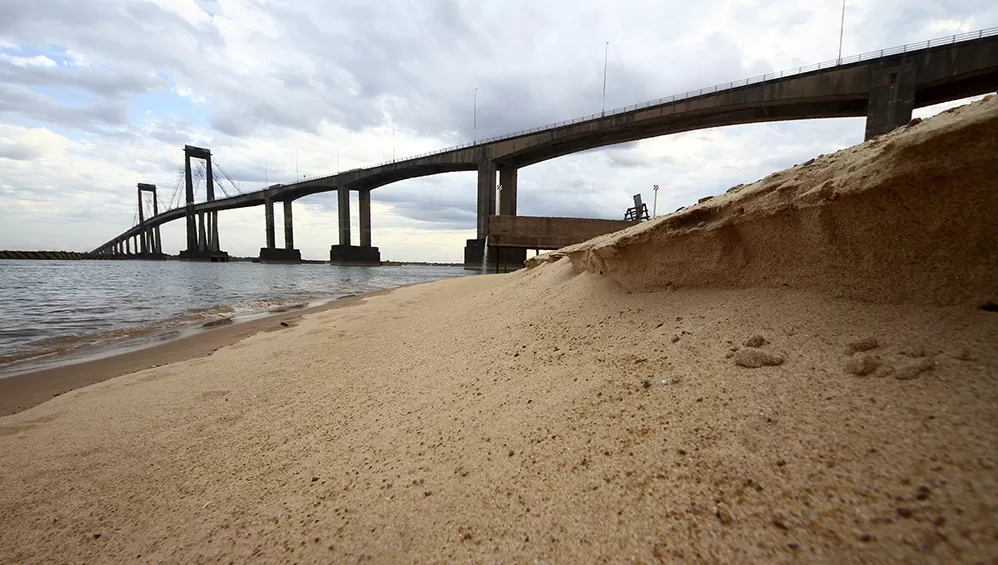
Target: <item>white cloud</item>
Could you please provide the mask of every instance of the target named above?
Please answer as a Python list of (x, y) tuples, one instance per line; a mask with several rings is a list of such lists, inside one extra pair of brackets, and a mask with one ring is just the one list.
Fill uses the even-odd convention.
[(24, 56), (13, 55), (5, 53), (0, 53), (0, 61), (4, 61), (16, 66), (24, 68), (27, 67), (56, 67), (56, 62), (44, 55)]

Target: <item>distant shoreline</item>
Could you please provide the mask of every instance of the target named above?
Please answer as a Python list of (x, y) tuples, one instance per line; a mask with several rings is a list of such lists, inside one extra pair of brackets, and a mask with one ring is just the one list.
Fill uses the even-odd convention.
[[(115, 260), (113, 259), (98, 259), (87, 257), (87, 253), (68, 251), (52, 251), (42, 250), (36, 251), (0, 250), (0, 260)], [(454, 267), (464, 267), (463, 263), (409, 261), (382, 261), (380, 266), (431, 266)], [(252, 257), (230, 257), (228, 262), (258, 262), (258, 258)], [(329, 264), (328, 260), (303, 259), (300, 264)], [(164, 260), (177, 260), (177, 256), (166, 255)]]

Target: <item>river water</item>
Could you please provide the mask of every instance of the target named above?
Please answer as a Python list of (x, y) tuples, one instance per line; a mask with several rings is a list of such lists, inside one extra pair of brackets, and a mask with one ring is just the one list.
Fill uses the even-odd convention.
[(0, 260), (0, 377), (149, 346), (199, 331), (206, 323), (230, 317), (235, 323), (287, 307), (309, 306), (360, 293), (469, 274), (462, 267), (420, 266), (343, 267), (324, 264), (274, 265), (244, 262), (218, 263), (195, 263), (172, 261), (34, 261)]

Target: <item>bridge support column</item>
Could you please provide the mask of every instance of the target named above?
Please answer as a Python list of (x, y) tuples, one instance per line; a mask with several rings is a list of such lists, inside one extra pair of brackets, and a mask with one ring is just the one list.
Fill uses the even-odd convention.
[[(484, 154), (478, 168), (477, 194), (478, 198), (477, 223), (477, 239), (467, 240), (464, 255), (464, 267), (469, 270), (485, 270), (489, 272), (505, 272), (521, 268), (526, 257), (524, 249), (496, 247), (488, 244), (490, 216), (496, 215), (496, 179), (497, 165)], [(502, 187), (499, 196), (499, 214), (516, 215), (517, 169), (512, 166), (499, 166), (498, 170)]]
[(338, 215), (339, 245), (344, 246), (350, 246), (351, 242), (349, 189), (342, 186), (337, 189), (338, 197), (338, 207), (337, 205)]
[(499, 166), (499, 183), (501, 188), (499, 191), (499, 215), (517, 215), (517, 168), (510, 166)]
[(909, 63), (896, 66), (871, 70), (871, 89), (869, 94), (865, 137), (866, 141), (907, 124), (911, 120), (915, 94), (916, 78), (914, 64)]
[(496, 165), (486, 156), (479, 164), (478, 169), (477, 192), (477, 233), (478, 239), (485, 239), (488, 234), (489, 217), (495, 214), (496, 202)]
[(370, 208), (371, 198), (371, 190), (359, 190), (359, 206), (360, 242), (360, 247), (371, 247), (371, 212)]
[(359, 190), (360, 226), (361, 230), (359, 247), (351, 245), (349, 202), (349, 189), (341, 186), (338, 190), (339, 238), (339, 244), (331, 246), (330, 253), (330, 263), (336, 265), (357, 265), (364, 266), (381, 265), (379, 248), (370, 246), (370, 190)]
[(198, 234), (199, 236), (197, 248), (199, 252), (206, 253), (208, 249), (206, 242), (205, 212), (198, 212)]
[(190, 153), (185, 149), (185, 181), (187, 244), (187, 249), (188, 253), (193, 252), (197, 250), (197, 231), (193, 208), (194, 202), (194, 191), (190, 158)]
[(275, 242), (275, 221), (274, 216), (273, 201), (268, 198), (265, 201), (265, 216), (266, 238), (266, 248), (273, 249), (276, 247)]
[[(153, 233), (154, 245), (154, 253), (158, 255), (162, 255), (161, 238), (160, 226), (158, 224), (154, 229)], [(153, 186), (153, 215), (154, 217), (158, 215), (158, 195), (155, 190), (155, 186)]]
[(293, 219), (292, 200), (287, 200), (283, 202), (284, 214), (284, 225), (285, 247), (286, 250), (294, 250)]
[(284, 216), (285, 248), (276, 248), (276, 239), (273, 201), (268, 198), (265, 203), (267, 238), (267, 247), (260, 249), (259, 259), (261, 263), (301, 263), (301, 254), (299, 250), (293, 248), (293, 233), (291, 201), (284, 201)]

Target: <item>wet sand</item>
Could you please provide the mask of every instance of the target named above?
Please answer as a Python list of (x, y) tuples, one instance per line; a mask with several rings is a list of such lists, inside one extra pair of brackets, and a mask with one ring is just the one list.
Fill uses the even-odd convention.
[(0, 378), (0, 416), (13, 414), (34, 406), (67, 392), (112, 378), (149, 368), (208, 355), (219, 348), (235, 343), (246, 337), (262, 332), (279, 331), (297, 323), (302, 316), (357, 304), (366, 297), (375, 296), (391, 291), (374, 291), (361, 295), (348, 297), (317, 306), (290, 310), (243, 322), (215, 327), (184, 337), (138, 350), (72, 364)]

